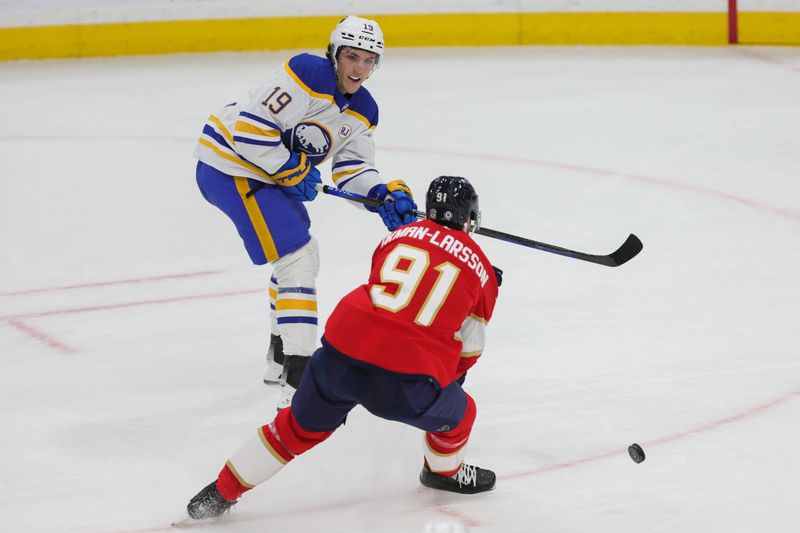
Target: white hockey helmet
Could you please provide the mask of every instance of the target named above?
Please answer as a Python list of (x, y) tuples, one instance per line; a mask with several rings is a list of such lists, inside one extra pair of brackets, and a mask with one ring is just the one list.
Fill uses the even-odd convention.
[(331, 34), (327, 55), (336, 68), (337, 55), (342, 47), (350, 47), (368, 51), (376, 54), (375, 68), (380, 67), (384, 46), (383, 33), (378, 23), (372, 20), (355, 16), (350, 14), (339, 22)]

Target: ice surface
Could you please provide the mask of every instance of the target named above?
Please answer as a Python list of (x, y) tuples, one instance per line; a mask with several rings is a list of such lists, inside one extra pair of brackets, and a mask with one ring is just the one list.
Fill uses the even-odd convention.
[[(506, 272), (485, 355), (466, 385), (479, 407), (468, 459), (499, 474), (495, 492), (469, 497), (434, 492), (419, 486), (420, 432), (354, 411), (343, 429), (243, 498), (228, 519), (207, 529), (223, 531), (420, 532), (424, 531), (519, 532), (792, 532), (800, 530), (800, 306), (800, 48), (597, 48), (522, 47), (518, 48), (393, 50), (368, 85), (382, 107), (376, 136), (379, 169), (389, 178), (404, 178), (421, 199), (430, 179), (441, 174), (464, 174), (477, 186), (487, 227), (590, 253), (609, 253), (632, 231), (646, 244), (641, 255), (620, 268), (608, 268), (478, 237), (490, 258)], [(260, 83), (289, 53), (244, 53), (0, 63), (0, 199), (0, 503), (0, 531), (11, 532), (145, 533), (170, 530), (191, 496), (213, 479), (226, 458), (256, 427), (272, 418), (277, 391), (261, 384), (267, 340), (266, 268), (251, 266), (231, 224), (199, 195), (194, 182), (193, 145), (207, 115)], [(323, 320), (339, 297), (365, 279), (373, 246), (384, 233), (380, 220), (332, 197), (319, 197), (310, 207), (322, 257), (318, 299)], [(629, 443), (640, 442), (648, 459), (638, 466), (626, 454)]]

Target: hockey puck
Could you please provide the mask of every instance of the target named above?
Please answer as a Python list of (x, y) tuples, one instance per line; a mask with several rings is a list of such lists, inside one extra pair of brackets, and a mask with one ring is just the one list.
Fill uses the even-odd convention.
[(645, 459), (645, 454), (643, 450), (639, 444), (633, 443), (628, 447), (628, 451), (631, 458), (635, 463), (642, 463)]

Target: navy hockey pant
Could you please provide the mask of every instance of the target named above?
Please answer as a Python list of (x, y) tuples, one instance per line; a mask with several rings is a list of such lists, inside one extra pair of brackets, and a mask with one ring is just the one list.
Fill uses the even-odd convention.
[(395, 373), (349, 357), (333, 349), (323, 340), (323, 347), (317, 350), (308, 365), (292, 402), (292, 411), (299, 425), (306, 430), (319, 432), (332, 431), (344, 422), (349, 411), (360, 404), (371, 413), (385, 419), (401, 422), (429, 432), (447, 432), (459, 426), (467, 410), (468, 396), (457, 382), (452, 382), (442, 389), (432, 377)]

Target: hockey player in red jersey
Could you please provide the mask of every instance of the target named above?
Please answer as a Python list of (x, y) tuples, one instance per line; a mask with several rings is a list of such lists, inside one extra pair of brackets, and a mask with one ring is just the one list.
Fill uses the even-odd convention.
[(374, 252), (369, 280), (342, 298), (327, 322), (321, 348), (314, 352), (289, 408), (281, 410), (272, 422), (262, 427), (226, 462), (217, 479), (198, 493), (188, 504), (188, 514), (195, 519), (215, 518), (230, 508), (242, 494), (268, 479), (290, 461), (326, 439), (344, 422), (347, 415), (358, 404), (380, 417), (405, 423), (425, 431), (424, 462), (419, 481), (427, 487), (461, 493), (476, 493), (491, 490), (495, 484), (495, 473), (462, 462), (476, 413), (475, 401), (462, 389), (464, 375), (483, 352), (485, 328), (492, 315), (502, 272), (493, 267), (469, 234), (479, 221), (478, 197), (470, 183), (462, 177), (441, 176), (431, 182), (426, 198), (427, 219), (406, 225), (385, 236)]

